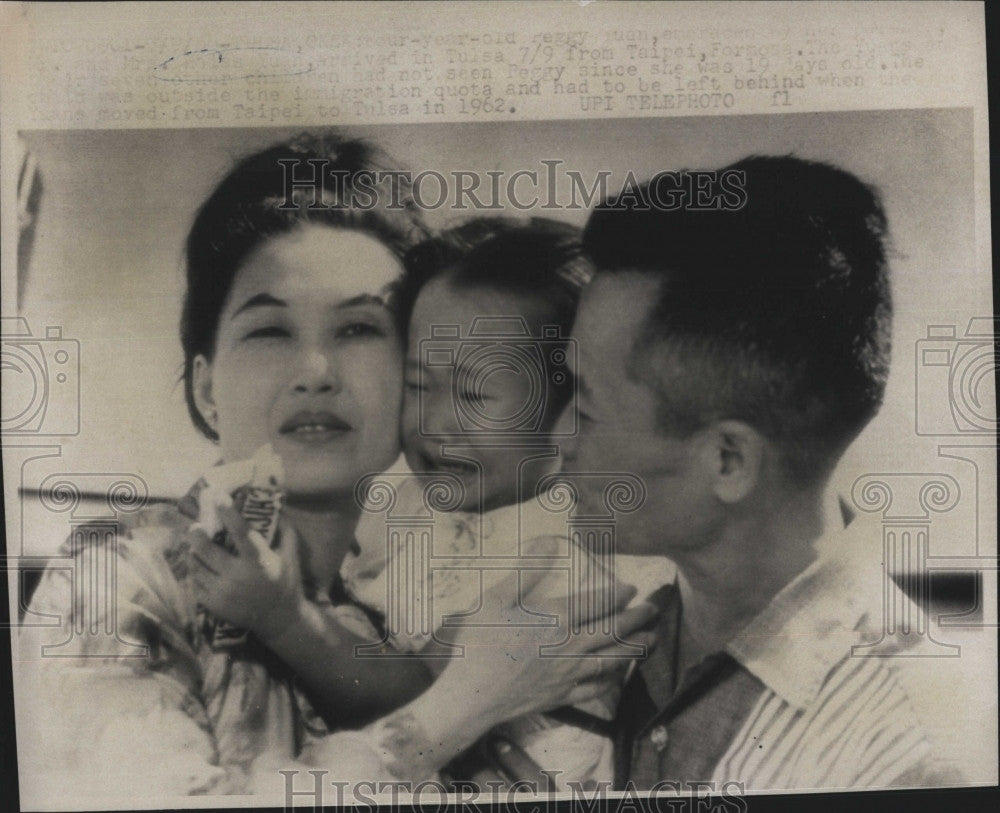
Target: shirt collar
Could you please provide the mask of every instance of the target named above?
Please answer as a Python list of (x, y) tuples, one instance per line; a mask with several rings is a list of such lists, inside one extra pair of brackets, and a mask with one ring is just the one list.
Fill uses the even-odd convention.
[(518, 532), (517, 538), (522, 541), (543, 536), (557, 536), (564, 537), (568, 535), (568, 526), (569, 506), (564, 510), (556, 512), (546, 508), (538, 498), (534, 497), (523, 502), (499, 507), (483, 513), (473, 512), (455, 512), (445, 515), (463, 526), (477, 539), (488, 540), (498, 533), (509, 535), (513, 528)]
[(819, 558), (783, 588), (768, 605), (727, 644), (726, 651), (774, 692), (795, 707), (804, 708), (815, 699), (831, 670), (852, 652), (852, 647), (878, 640), (883, 630), (882, 608), (886, 590), (898, 589), (883, 577), (881, 525), (858, 517), (847, 529), (840, 528), (819, 542)]

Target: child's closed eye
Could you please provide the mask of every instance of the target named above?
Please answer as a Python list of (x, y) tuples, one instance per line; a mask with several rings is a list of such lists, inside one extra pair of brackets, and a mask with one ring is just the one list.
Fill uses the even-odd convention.
[(464, 390), (459, 393), (460, 398), (466, 403), (479, 404), (483, 404), (490, 400), (489, 396), (482, 392), (478, 392), (469, 390)]

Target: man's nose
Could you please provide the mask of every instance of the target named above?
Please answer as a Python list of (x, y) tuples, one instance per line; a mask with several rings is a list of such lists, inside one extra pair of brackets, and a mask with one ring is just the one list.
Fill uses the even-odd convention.
[(575, 403), (571, 401), (562, 411), (553, 428), (553, 435), (558, 444), (564, 469), (567, 463), (572, 464), (576, 458), (578, 441), (577, 437), (578, 429), (578, 420), (575, 410)]
[(308, 345), (303, 347), (297, 360), (293, 388), (296, 392), (307, 393), (324, 393), (338, 391), (341, 387), (340, 375), (336, 358), (332, 352), (316, 345)]

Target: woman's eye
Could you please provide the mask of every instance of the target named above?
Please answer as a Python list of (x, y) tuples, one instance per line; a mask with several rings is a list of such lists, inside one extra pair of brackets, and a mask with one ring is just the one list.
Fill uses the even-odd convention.
[(243, 337), (247, 339), (280, 338), (287, 337), (291, 334), (284, 328), (279, 326), (266, 326), (252, 329)]
[(337, 330), (337, 338), (380, 337), (385, 336), (385, 331), (378, 325), (368, 322), (355, 322), (344, 326)]

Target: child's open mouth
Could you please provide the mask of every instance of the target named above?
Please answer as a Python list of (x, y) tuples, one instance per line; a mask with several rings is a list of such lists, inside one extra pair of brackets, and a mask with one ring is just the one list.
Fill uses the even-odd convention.
[(436, 457), (432, 458), (425, 455), (421, 455), (421, 459), (424, 465), (425, 471), (450, 473), (460, 477), (478, 473), (478, 467), (470, 461), (466, 461)]

